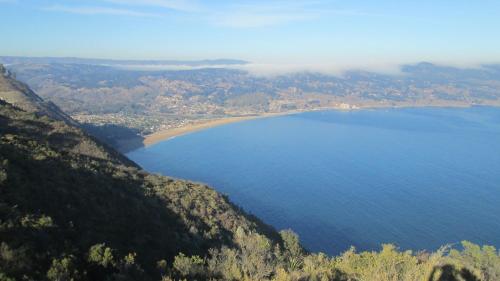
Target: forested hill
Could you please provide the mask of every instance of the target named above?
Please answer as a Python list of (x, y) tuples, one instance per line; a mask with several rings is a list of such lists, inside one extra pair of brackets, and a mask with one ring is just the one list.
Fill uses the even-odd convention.
[(273, 239), (279, 239), (276, 232), (243, 212), (221, 195), (204, 185), (148, 174), (127, 161), (120, 155), (87, 135), (58, 112), (52, 110), (28, 88), (2, 72), (0, 82), (0, 280), (45, 280), (69, 280), (73, 278), (87, 280), (104, 280), (108, 278), (130, 278), (138, 280), (160, 279), (161, 270), (156, 268), (157, 262), (170, 263), (179, 252), (187, 254), (207, 254), (208, 248), (233, 245), (236, 230), (262, 233)]

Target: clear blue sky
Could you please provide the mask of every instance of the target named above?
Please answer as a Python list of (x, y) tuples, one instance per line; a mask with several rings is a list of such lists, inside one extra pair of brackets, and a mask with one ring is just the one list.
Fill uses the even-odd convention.
[(0, 0), (0, 55), (39, 56), (63, 56), (136, 59), (178, 59), (235, 58), (261, 62), (270, 61), (296, 61), (301, 63), (333, 61), (361, 61), (366, 60), (395, 62), (418, 61), (454, 61), (458, 63), (481, 62), (500, 62), (500, 1), (496, 0), (372, 0), (368, 1), (352, 0), (325, 1), (321, 0), (290, 0), (286, 1), (260, 0), (83, 0), (50, 1), (42, 0)]

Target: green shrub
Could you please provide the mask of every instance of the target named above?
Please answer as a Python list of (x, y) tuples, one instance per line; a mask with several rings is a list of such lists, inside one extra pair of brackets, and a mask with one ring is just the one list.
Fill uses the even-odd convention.
[(101, 266), (105, 268), (113, 267), (117, 264), (116, 263), (114, 259), (113, 252), (111, 248), (105, 246), (105, 244), (96, 244), (91, 247), (88, 254), (88, 261), (91, 263)]
[(303, 262), (303, 258), (304, 252), (303, 248), (300, 244), (298, 235), (291, 230), (284, 230), (280, 232), (280, 233), (284, 246), (283, 258), (284, 260), (286, 269), (293, 271), (298, 269), (302, 266)]
[(185, 277), (193, 277), (201, 275), (205, 273), (205, 263), (203, 259), (198, 256), (194, 256), (188, 257), (182, 253), (181, 253), (175, 257), (173, 264), (173, 268), (178, 272), (180, 276)]
[(74, 268), (74, 257), (70, 255), (64, 257), (60, 259), (53, 259), (51, 266), (47, 273), (47, 278), (52, 281), (71, 281), (75, 280), (78, 275), (78, 271)]

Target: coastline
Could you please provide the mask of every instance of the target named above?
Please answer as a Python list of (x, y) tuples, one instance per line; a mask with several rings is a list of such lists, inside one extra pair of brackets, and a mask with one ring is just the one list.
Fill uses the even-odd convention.
[(216, 119), (209, 119), (198, 122), (200, 123), (191, 124), (184, 126), (176, 128), (165, 130), (160, 131), (144, 136), (143, 142), (144, 148), (155, 144), (159, 142), (171, 139), (175, 137), (199, 131), (206, 129), (228, 124), (233, 123), (250, 120), (272, 117), (288, 115), (304, 112), (305, 111), (292, 111), (294, 112), (272, 113), (267, 113), (255, 115), (225, 117)]
[[(436, 107), (444, 107), (463, 108), (475, 106), (480, 106), (483, 104), (443, 104), (439, 103), (437, 104), (422, 104), (400, 105), (388, 105), (384, 104), (376, 105), (361, 105), (354, 108), (348, 109), (336, 107), (323, 107), (305, 110), (294, 110), (285, 112), (257, 114), (253, 115), (234, 116), (212, 119), (199, 120), (199, 122), (171, 129), (163, 130), (144, 136), (139, 140), (121, 140), (119, 145), (120, 149), (119, 150), (125, 153), (129, 152), (141, 147), (146, 147), (180, 136), (199, 131), (232, 123), (263, 118), (291, 115), (301, 113), (328, 110), (353, 111), (371, 109), (376, 109), (391, 108), (395, 109), (400, 108), (405, 108)], [(483, 106), (500, 106), (498, 105), (484, 104)]]

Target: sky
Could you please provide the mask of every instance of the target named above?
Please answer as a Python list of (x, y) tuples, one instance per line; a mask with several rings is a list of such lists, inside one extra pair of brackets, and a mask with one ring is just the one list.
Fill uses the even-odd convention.
[(287, 0), (86, 0), (54, 0), (0, 0), (0, 55), (19, 56), (43, 56), (127, 59), (180, 59), (185, 60), (225, 58), (244, 59), (266, 67), (276, 67), (285, 66), (289, 68), (308, 66), (319, 68), (342, 66), (375, 68), (398, 64), (423, 61), (459, 65), (467, 65), (500, 62), (500, 1), (496, 0), (336, 0)]

